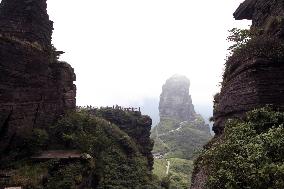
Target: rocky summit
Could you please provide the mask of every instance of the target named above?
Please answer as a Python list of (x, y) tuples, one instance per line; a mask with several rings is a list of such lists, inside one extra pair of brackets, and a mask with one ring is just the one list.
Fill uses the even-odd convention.
[(171, 183), (171, 188), (187, 188), (190, 182), (189, 178), (192, 171), (192, 161), (198, 152), (211, 138), (209, 127), (201, 116), (195, 112), (191, 97), (189, 93), (189, 89), (190, 83), (189, 79), (184, 76), (178, 75), (174, 75), (166, 81), (162, 88), (162, 92), (160, 96), (160, 101), (159, 105), (160, 121), (158, 125), (152, 129), (152, 137), (155, 141), (153, 151), (155, 159), (154, 170), (158, 177), (162, 178), (166, 176), (165, 171), (160, 169), (161, 166), (167, 162), (172, 165), (169, 169), (168, 173), (174, 176), (170, 177)]
[(192, 101), (190, 94), (189, 96), (189, 91), (190, 83), (189, 79), (184, 76), (178, 75), (174, 75), (166, 81), (166, 82), (163, 86), (161, 95), (160, 96), (159, 110), (161, 119), (168, 118), (175, 119), (181, 121), (185, 121), (194, 120), (196, 116), (196, 115)]

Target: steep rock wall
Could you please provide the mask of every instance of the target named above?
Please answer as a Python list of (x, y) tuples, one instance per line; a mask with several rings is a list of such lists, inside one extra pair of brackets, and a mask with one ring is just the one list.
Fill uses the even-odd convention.
[(189, 91), (190, 81), (184, 76), (174, 75), (166, 81), (166, 82), (163, 86), (162, 92), (160, 96), (159, 109), (160, 115), (160, 119), (169, 118), (178, 120), (182, 122), (183, 121), (195, 120), (196, 115), (192, 101), (190, 94), (189, 96)]
[(274, 62), (268, 59), (262, 58), (254, 58), (241, 63), (239, 67), (229, 75), (226, 78), (226, 82), (223, 86), (219, 95), (215, 99), (214, 117), (215, 121), (213, 129), (217, 135), (222, 134), (225, 122), (230, 118), (239, 118), (243, 116), (247, 111), (267, 105), (272, 105), (280, 109), (280, 110), (284, 110), (284, 62)]
[(46, 127), (51, 124), (68, 109), (74, 109), (76, 105), (76, 87), (73, 83), (75, 76), (73, 68), (67, 63), (57, 61), (57, 57), (60, 53), (55, 51), (51, 44), (52, 23), (49, 19), (46, 10), (46, 0), (3, 0), (0, 7), (0, 104), (0, 154), (4, 155), (10, 151), (13, 145), (14, 147), (23, 135), (29, 134), (33, 128)]
[[(226, 65), (226, 71), (224, 75), (222, 88), (220, 94), (215, 97), (214, 117), (215, 122), (213, 128), (213, 129), (217, 135), (222, 134), (224, 124), (228, 118), (242, 117), (244, 113), (250, 110), (267, 105), (271, 105), (284, 111), (284, 58), (275, 58), (260, 56), (250, 56), (240, 59), (236, 56), (233, 55)], [(261, 35), (274, 38), (278, 41), (283, 40), (284, 22), (284, 14), (283, 1), (248, 0), (241, 4), (234, 14), (234, 16), (237, 20), (242, 19), (252, 19), (252, 28), (255, 28), (263, 33)], [(283, 54), (284, 52), (277, 52)], [(283, 57), (282, 55), (278, 57)]]
[[(248, 48), (244, 49), (245, 55), (239, 56), (233, 54), (226, 63), (226, 67), (223, 79), (221, 91), (215, 97), (213, 119), (214, 117), (214, 124), (213, 129), (216, 134), (215, 138), (211, 143), (222, 137), (226, 121), (232, 118), (241, 118), (249, 111), (263, 106), (270, 105), (279, 110), (284, 112), (284, 60), (283, 56), (284, 52), (282, 46), (283, 42), (284, 20), (284, 10), (283, 1), (279, 0), (245, 0), (239, 7), (234, 14), (235, 19), (239, 20), (246, 19), (252, 20), (252, 29), (260, 32), (259, 40), (255, 40)], [(206, 171), (206, 165), (202, 165), (197, 160), (192, 180), (191, 189), (203, 189), (208, 178)], [(272, 54), (277, 56), (265, 56), (265, 53), (250, 53), (251, 49), (259, 47), (268, 50)], [(273, 48), (269, 49), (265, 47), (278, 43), (279, 43), (281, 48)], [(210, 143), (205, 147), (210, 149)]]

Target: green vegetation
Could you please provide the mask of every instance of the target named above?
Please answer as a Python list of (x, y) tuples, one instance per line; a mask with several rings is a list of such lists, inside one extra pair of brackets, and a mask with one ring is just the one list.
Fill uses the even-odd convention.
[(170, 149), (164, 141), (162, 141), (159, 137), (155, 137), (154, 140), (154, 144), (153, 151), (151, 152), (156, 153), (158, 153), (165, 154), (170, 151)]
[(171, 183), (171, 188), (173, 189), (188, 188), (191, 182), (191, 176), (193, 169), (193, 161), (184, 159), (174, 158), (170, 158), (169, 160), (171, 163), (170, 170), (169, 175), (170, 173)]
[(246, 29), (242, 29), (234, 28), (230, 30), (229, 29), (230, 35), (227, 37), (227, 41), (231, 42), (233, 44), (228, 48), (230, 55), (232, 54), (239, 49), (243, 48), (253, 36), (255, 36), (253, 32), (250, 31), (252, 30)]
[[(175, 120), (161, 120), (158, 126), (153, 129), (151, 137), (154, 139), (155, 143), (153, 150), (153, 153), (158, 153), (167, 154), (168, 159), (174, 157), (184, 159), (192, 159), (197, 156), (203, 145), (207, 143), (211, 137), (209, 132), (209, 128), (206, 128), (203, 120), (198, 117), (194, 122), (185, 122), (181, 124)], [(158, 133), (158, 138), (157, 136)]]
[[(201, 150), (203, 145), (207, 143), (210, 140), (211, 136), (209, 132), (209, 128), (206, 127), (203, 119), (198, 115), (194, 121), (179, 122), (178, 120), (170, 119), (162, 119), (158, 125), (152, 130), (152, 138), (155, 142), (154, 144), (153, 153), (161, 154), (163, 155), (163, 159), (155, 159), (154, 164), (154, 169), (153, 173), (162, 181), (162, 185), (164, 184), (166, 188), (175, 189), (179, 189), (188, 188), (191, 182), (191, 176), (193, 169), (193, 160), (198, 154)], [(166, 171), (168, 163), (169, 160), (170, 164), (169, 174), (166, 176)]]
[(262, 108), (249, 112), (244, 120), (230, 120), (226, 125), (223, 137), (213, 143), (210, 149), (208, 149), (200, 156), (198, 161), (201, 161), (201, 165), (207, 165), (209, 178), (206, 186), (213, 189), (218, 188), (269, 188), (273, 189), (284, 188), (284, 134), (284, 113), (275, 111), (269, 108)]
[(159, 129), (158, 130), (158, 132), (159, 134), (166, 133), (174, 129), (177, 129), (179, 126), (179, 121), (174, 119), (166, 118), (162, 119), (161, 119), (159, 123), (155, 128)]
[[(253, 28), (249, 30), (245, 30), (239, 29), (233, 28), (235, 29), (230, 30), (231, 34), (228, 38), (228, 41), (232, 42), (232, 46), (228, 49), (229, 51), (229, 55), (227, 59), (225, 71), (223, 77), (225, 78), (237, 68), (241, 63), (241, 62), (245, 62), (250, 59), (256, 57), (261, 58), (265, 58), (271, 60), (275, 62), (279, 62), (284, 59), (284, 41), (276, 36), (267, 34), (263, 30), (255, 29)], [(226, 80), (222, 81), (226, 83)]]
[(169, 175), (166, 175), (166, 171), (167, 161), (166, 159), (155, 159), (154, 170), (153, 172), (155, 176), (156, 174), (160, 180), (164, 181), (168, 179), (168, 184), (170, 189), (177, 189), (188, 188), (188, 187), (190, 183), (191, 173), (193, 169), (193, 162), (190, 160), (175, 158), (169, 158), (168, 160), (170, 163)]
[(165, 159), (155, 159), (154, 164), (154, 169), (153, 171), (154, 175), (155, 175), (159, 176), (157, 177), (161, 179), (167, 176), (166, 173), (167, 160)]
[[(152, 174), (148, 165), (147, 157), (142, 155), (133, 139), (126, 133), (119, 129), (119, 127), (101, 118), (93, 116), (83, 110), (79, 112), (71, 112), (62, 118), (55, 124), (46, 130), (42, 129), (35, 129), (25, 140), (24, 146), (29, 146), (28, 153), (21, 154), (20, 150), (14, 161), (9, 164), (1, 164), (1, 169), (12, 176), (8, 182), (0, 183), (1, 186), (20, 186), (31, 189), (78, 188), (145, 188), (161, 188), (159, 182)], [(90, 158), (84, 158), (65, 160), (61, 159), (35, 161), (29, 158), (31, 154), (36, 154), (43, 150), (57, 150), (55, 149), (66, 150), (76, 150)]]

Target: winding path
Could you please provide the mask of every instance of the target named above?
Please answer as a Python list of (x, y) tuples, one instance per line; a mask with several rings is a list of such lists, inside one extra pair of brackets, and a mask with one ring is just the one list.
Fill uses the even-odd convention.
[(167, 164), (166, 169), (167, 167), (166, 171), (166, 175), (170, 174), (169, 173), (170, 167), (170, 161), (169, 160), (165, 160), (167, 161)]

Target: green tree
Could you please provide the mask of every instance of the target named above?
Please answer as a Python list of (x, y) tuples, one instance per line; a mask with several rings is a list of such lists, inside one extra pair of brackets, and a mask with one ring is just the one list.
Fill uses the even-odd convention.
[(228, 122), (225, 128), (223, 136), (219, 140), (215, 142), (209, 150), (205, 151), (201, 157), (202, 163), (208, 166), (209, 176), (206, 187), (211, 189), (222, 188), (240, 188), (265, 189), (269, 188), (274, 189), (284, 188), (284, 126), (284, 113), (282, 112), (273, 111), (268, 108), (263, 108), (249, 112), (244, 120), (232, 120)]

